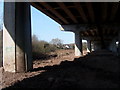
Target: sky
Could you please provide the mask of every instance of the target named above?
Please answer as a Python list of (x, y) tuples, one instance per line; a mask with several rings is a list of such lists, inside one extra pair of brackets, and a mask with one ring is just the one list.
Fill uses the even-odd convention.
[[(33, 36), (33, 34), (37, 36), (39, 40), (43, 40), (49, 42), (53, 39), (58, 38), (62, 40), (64, 44), (74, 43), (74, 34), (73, 32), (69, 32), (61, 31), (59, 27), (60, 27), (60, 24), (59, 24), (52, 19), (41, 12), (35, 8), (31, 6), (31, 20), (32, 34)], [(3, 15), (3, 3), (0, 2), (0, 17)], [(0, 24), (2, 24), (2, 20), (0, 19)]]
[(73, 32), (69, 32), (61, 31), (59, 27), (60, 27), (60, 24), (59, 24), (52, 19), (47, 16), (35, 8), (31, 6), (31, 14), (32, 28), (32, 34), (35, 34), (38, 38), (40, 40), (44, 40), (48, 42), (50, 42), (52, 39), (57, 38), (61, 39), (63, 42), (63, 43), (67, 44), (70, 43), (74, 43), (74, 34)]
[[(70, 43), (74, 43), (74, 33), (70, 32), (61, 31), (59, 27), (61, 26), (56, 22), (41, 12), (35, 8), (31, 6), (31, 20), (32, 34), (33, 36), (33, 34), (37, 36), (39, 40), (44, 40), (48, 42), (49, 42), (53, 39), (58, 38), (62, 40), (63, 42), (63, 43), (67, 44)], [(3, 4), (4, 3), (0, 2), (0, 17), (3, 15)], [(2, 20), (0, 19), (0, 24), (2, 24)]]

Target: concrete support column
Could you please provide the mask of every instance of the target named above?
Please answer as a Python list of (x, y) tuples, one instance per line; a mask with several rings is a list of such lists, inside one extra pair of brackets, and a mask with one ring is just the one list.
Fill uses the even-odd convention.
[(119, 41), (118, 46), (118, 54), (120, 57), (120, 32), (119, 30), (118, 39), (118, 43)]
[(94, 43), (94, 51), (102, 49), (101, 48), (101, 43), (98, 41), (97, 41), (92, 42)]
[(5, 2), (4, 5), (4, 20), (3, 37), (3, 66), (5, 71), (14, 72), (25, 72), (32, 69), (32, 53), (31, 46), (32, 48), (31, 39), (31, 20), (30, 11), (30, 7), (29, 3), (21, 2), (23, 3), (13, 2)]
[(91, 44), (91, 40), (87, 40), (87, 46), (90, 53), (92, 50)]
[(111, 51), (117, 53), (117, 48), (116, 41), (118, 40), (114, 39), (113, 39), (110, 44), (109, 49)]
[(82, 39), (79, 32), (75, 32), (75, 56), (79, 57), (79, 56), (83, 55), (82, 46)]

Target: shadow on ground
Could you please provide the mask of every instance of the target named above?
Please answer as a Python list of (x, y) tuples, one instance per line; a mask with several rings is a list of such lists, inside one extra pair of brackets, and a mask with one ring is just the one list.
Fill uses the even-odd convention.
[(119, 58), (114, 55), (110, 52), (104, 51), (104, 54), (103, 51), (98, 51), (100, 52), (94, 52), (86, 56), (76, 59), (73, 60), (75, 61), (67, 61), (61, 62), (61, 64), (60, 65), (48, 66), (41, 68), (42, 67), (36, 68), (32, 71), (30, 72), (41, 71), (39, 70), (44, 70), (46, 71), (36, 76), (25, 79), (21, 81), (19, 81), (12, 86), (5, 88), (5, 89), (20, 88), (40, 88), (41, 90), (48, 89), (67, 89), (84, 88), (119, 88)]

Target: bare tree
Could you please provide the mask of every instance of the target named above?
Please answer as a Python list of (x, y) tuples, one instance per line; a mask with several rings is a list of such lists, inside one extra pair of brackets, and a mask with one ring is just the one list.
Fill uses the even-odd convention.
[(50, 42), (51, 44), (58, 45), (62, 45), (63, 41), (61, 39), (55, 38), (56, 39), (52, 39)]
[(32, 41), (34, 42), (38, 42), (39, 41), (37, 36), (35, 35), (32, 36)]

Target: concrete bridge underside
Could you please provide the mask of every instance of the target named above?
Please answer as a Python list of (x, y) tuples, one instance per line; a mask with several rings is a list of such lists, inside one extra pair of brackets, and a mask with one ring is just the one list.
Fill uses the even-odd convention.
[(62, 26), (62, 30), (67, 31), (74, 32), (75, 34), (75, 56), (81, 56), (82, 54), (82, 39), (84, 39), (88, 41), (88, 47), (91, 52), (91, 45), (95, 46), (94, 47), (94, 50), (104, 49), (109, 50), (114, 52), (118, 55), (120, 55), (120, 43), (116, 44), (117, 41), (120, 42), (120, 4), (116, 2), (112, 3), (108, 2), (101, 3), (89, 2), (70, 2), (72, 3), (66, 2), (54, 2), (50, 3), (46, 2), (33, 2), (29, 3), (21, 2), (23, 3), (9, 2), (5, 2), (4, 5), (4, 18), (3, 39), (3, 66), (5, 71), (14, 72), (23, 72), (28, 71), (32, 69), (31, 40), (31, 20), (30, 9), (30, 5), (32, 5), (56, 21)]

